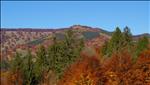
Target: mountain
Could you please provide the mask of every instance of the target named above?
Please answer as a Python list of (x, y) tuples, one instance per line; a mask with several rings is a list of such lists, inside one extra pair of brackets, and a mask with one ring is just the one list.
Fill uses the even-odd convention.
[(146, 36), (146, 37), (150, 38), (150, 34), (146, 33), (138, 35), (136, 35), (133, 36), (134, 41), (135, 40), (137, 40), (142, 37)]
[[(101, 28), (95, 28), (87, 26), (78, 25), (75, 25), (65, 28), (52, 29), (48, 28), (42, 29), (44, 28), (37, 28), (39, 29), (31, 28), (1, 28), (0, 35), (1, 33), (1, 41), (0, 39), (1, 47), (1, 52), (2, 52), (1, 56), (7, 56), (8, 58), (12, 56), (16, 51), (20, 51), (24, 52), (25, 49), (31, 48), (33, 53), (36, 51), (39, 44), (42, 44), (46, 46), (49, 45), (51, 45), (53, 41), (52, 42), (52, 38), (54, 35), (55, 34), (57, 39), (60, 40), (64, 39), (64, 34), (67, 30), (71, 29), (71, 30), (75, 31), (76, 35), (80, 37), (83, 37), (85, 41), (85, 45), (88, 46), (93, 46), (98, 47), (103, 45), (106, 41), (110, 39), (113, 32), (111, 32), (104, 30)], [(148, 34), (143, 34), (134, 36), (132, 37), (136, 40), (141, 37), (143, 36), (147, 36), (150, 37), (150, 34), (146, 33)]]

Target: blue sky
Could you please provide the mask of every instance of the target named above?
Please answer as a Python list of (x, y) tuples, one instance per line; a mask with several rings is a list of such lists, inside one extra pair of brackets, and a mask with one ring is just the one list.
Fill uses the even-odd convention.
[(105, 29), (103, 30), (113, 31), (118, 25), (122, 30), (125, 26), (129, 26), (133, 34), (150, 33), (150, 1), (2, 1), (1, 6), (1, 28), (55, 28), (68, 27), (76, 24), (85, 25), (93, 27), (99, 27)]

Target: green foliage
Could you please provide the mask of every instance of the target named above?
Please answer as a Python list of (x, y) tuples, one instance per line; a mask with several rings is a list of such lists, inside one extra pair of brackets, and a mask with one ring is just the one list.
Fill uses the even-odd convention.
[(103, 55), (108, 56), (112, 56), (110, 55), (114, 52), (119, 52), (117, 51), (121, 50), (123, 42), (123, 35), (120, 29), (119, 28), (118, 26), (112, 36), (111, 40), (103, 46), (103, 47), (102, 51)]
[(144, 36), (145, 37), (140, 38), (137, 43), (136, 49), (134, 55), (133, 59), (135, 62), (137, 58), (141, 52), (147, 49), (148, 49), (149, 42), (148, 37)]
[(42, 44), (38, 50), (37, 54), (37, 58), (36, 62), (40, 65), (42, 70), (44, 70), (44, 66), (45, 67), (47, 62), (46, 58), (47, 52), (46, 54), (46, 49), (45, 48)]
[(141, 51), (146, 50), (144, 49), (148, 49), (149, 41), (147, 37), (142, 37), (144, 38), (139, 39), (137, 46), (137, 49)]
[(116, 32), (113, 32), (112, 38), (107, 42), (105, 44), (102, 49), (102, 53), (103, 55), (108, 57), (112, 55), (112, 53), (117, 52), (121, 52), (121, 50), (128, 49), (128, 50), (130, 53), (133, 46), (132, 43), (132, 33), (131, 33), (129, 28), (127, 26), (124, 28), (124, 32), (121, 32), (121, 31), (118, 26), (115, 31)]
[(122, 42), (123, 36), (120, 29), (118, 28), (120, 27), (117, 27), (115, 32), (113, 33), (112, 38), (110, 41), (109, 45), (110, 47), (110, 51), (115, 50), (113, 51), (117, 51), (121, 49), (120, 48), (122, 44), (123, 40)]
[(133, 54), (134, 50), (133, 52), (134, 48), (134, 43), (132, 38), (132, 34), (129, 28), (127, 26), (124, 28), (124, 32), (122, 33), (123, 37), (123, 41), (122, 46), (123, 50), (127, 50), (129, 53)]
[(3, 70), (8, 70), (10, 66), (8, 61), (6, 60), (1, 60), (0, 63), (0, 69)]
[(112, 53), (115, 53), (113, 52), (118, 53), (122, 51), (122, 50), (126, 50), (130, 53), (131, 53), (133, 61), (134, 62), (135, 62), (140, 53), (145, 50), (148, 49), (149, 41), (147, 37), (144, 37), (138, 40), (140, 41), (136, 42), (133, 42), (132, 35), (132, 33), (131, 33), (129, 28), (127, 26), (124, 28), (124, 32), (121, 32), (119, 28), (117, 27), (114, 33), (113, 34), (111, 39), (103, 45), (102, 51), (101, 51), (103, 55), (104, 56), (108, 57), (112, 55)]
[(42, 82), (44, 76), (43, 75), (44, 72), (47, 71), (48, 66), (47, 63), (47, 58), (46, 60), (47, 56), (47, 53), (45, 47), (42, 45), (41, 45), (36, 53), (36, 59), (35, 57), (36, 61), (34, 67), (35, 80), (39, 81), (37, 82)]
[(32, 58), (33, 58), (31, 53), (29, 50), (28, 53), (24, 58), (23, 65), (22, 69), (23, 68), (22, 72), (23, 70), (23, 82), (24, 80), (23, 84), (26, 85), (35, 85), (34, 78), (33, 80), (34, 76), (34, 71), (33, 73), (34, 69), (34, 64), (32, 60)]
[(53, 45), (49, 47), (48, 52), (48, 59), (46, 59), (50, 62), (48, 63), (50, 67), (49, 68), (55, 71), (58, 76), (59, 79), (63, 73), (64, 70), (72, 63), (80, 56), (80, 52), (82, 49), (84, 45), (84, 44), (83, 40), (76, 37), (74, 32), (72, 30), (68, 30), (65, 35), (65, 39), (62, 41), (57, 41), (56, 37), (55, 36), (53, 40), (54, 44)]
[(55, 44), (49, 47), (48, 52), (48, 59), (49, 63), (48, 63), (50, 67), (48, 68), (54, 70), (57, 74), (60, 73), (63, 68), (61, 68), (65, 65), (60, 63), (64, 62), (66, 61), (62, 61), (60, 60), (65, 59), (65, 56), (62, 55), (64, 55), (62, 51), (64, 50), (61, 45), (61, 43), (59, 43), (55, 42)]
[(23, 58), (21, 57), (21, 53), (20, 55), (17, 51), (13, 59), (10, 63), (12, 72), (17, 72), (18, 70), (22, 70), (23, 64)]
[(108, 44), (110, 43), (106, 41), (102, 48), (101, 53), (102, 51), (102, 55), (107, 56), (108, 56), (108, 47), (109, 49)]
[[(57, 35), (56, 34), (53, 38), (53, 45), (49, 46), (49, 47), (47, 50), (42, 44), (36, 53), (36, 56), (33, 56), (29, 50), (27, 54), (28, 55), (22, 56), (20, 53), (16, 52), (16, 54), (10, 63), (6, 61), (1, 61), (1, 69), (4, 68), (8, 68), (10, 65), (10, 70), (14, 73), (16, 74), (17, 72), (21, 73), (21, 75), (23, 79), (23, 85), (36, 85), (40, 84), (44, 82), (45, 74), (45, 73), (49, 73), (51, 71), (55, 72), (58, 79), (62, 77), (63, 74), (65, 69), (67, 68), (78, 59), (80, 59), (80, 53), (81, 51), (84, 47), (84, 43), (83, 39), (79, 38), (72, 30), (68, 30), (63, 36), (63, 40), (57, 39)], [(140, 39), (139, 40), (133, 47), (132, 42), (133, 44), (132, 35), (129, 28), (127, 27), (125, 27), (124, 32), (121, 32), (119, 28), (117, 27), (110, 40), (111, 41), (106, 42), (102, 50), (103, 55), (108, 57), (112, 55), (112, 53), (117, 52), (118, 54), (122, 50), (127, 48), (128, 49), (134, 54), (133, 59), (136, 60), (140, 53), (145, 50), (148, 49), (149, 42), (147, 37), (144, 37)], [(77, 85), (81, 84), (85, 84), (90, 85), (92, 81), (87, 77), (81, 77), (81, 81), (79, 81), (76, 83)], [(93, 36), (97, 36), (98, 35), (94, 33)], [(121, 60), (121, 57), (118, 58)]]
[(57, 78), (60, 78), (63, 73), (64, 70), (72, 63), (78, 58), (80, 57), (80, 52), (84, 46), (84, 43), (82, 39), (77, 38), (73, 31), (72, 30), (68, 30), (65, 35), (64, 39), (61, 41), (57, 40), (55, 36), (53, 39), (54, 44), (50, 46), (49, 46), (48, 50), (43, 46), (41, 45), (37, 52), (35, 57), (34, 58), (29, 50), (27, 54), (28, 55), (23, 56), (17, 52), (14, 58), (11, 62), (11, 70), (14, 72), (20, 72), (22, 76), (23, 80), (23, 85), (36, 85), (40, 83), (44, 82), (44, 73), (48, 73), (50, 70), (56, 73), (57, 74)]
[(123, 37), (124, 40), (122, 41), (124, 41), (123, 46), (130, 46), (132, 43), (132, 33), (131, 33), (129, 28), (127, 26), (124, 28)]

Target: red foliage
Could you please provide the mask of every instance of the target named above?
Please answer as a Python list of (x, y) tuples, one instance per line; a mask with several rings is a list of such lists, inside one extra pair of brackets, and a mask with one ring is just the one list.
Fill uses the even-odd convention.
[(124, 74), (124, 80), (126, 84), (124, 85), (150, 85), (150, 50), (146, 50), (148, 51), (144, 51), (143, 54), (142, 52), (138, 59), (136, 63), (133, 65), (132, 69), (129, 70), (126, 74), (125, 76)]
[(150, 50), (145, 50), (147, 51), (142, 52), (137, 60), (138, 65), (139, 64), (144, 63), (146, 63), (150, 62)]
[(103, 65), (103, 69), (105, 69), (107, 71), (120, 72), (118, 73), (122, 72), (125, 72), (129, 70), (127, 69), (130, 69), (132, 65), (132, 63), (131, 56), (129, 55), (130, 54), (125, 51), (122, 52), (117, 54), (113, 54), (112, 57), (111, 57), (108, 59), (104, 61)]
[[(99, 72), (100, 68), (99, 61), (96, 57), (91, 57), (83, 56), (81, 60), (79, 60), (75, 63), (70, 66), (66, 71), (64, 74), (63, 78), (58, 82), (58, 85), (76, 85), (76, 82), (80, 81), (83, 77), (83, 79), (89, 78), (87, 79), (92, 82), (91, 83), (90, 85), (96, 85), (96, 84), (98, 81)], [(86, 82), (85, 80), (84, 82)]]
[(82, 54), (83, 58), (75, 63), (71, 65), (69, 69), (67, 69), (62, 78), (59, 82), (58, 85), (77, 85), (77, 84), (74, 83), (77, 81), (80, 81), (87, 78), (86, 76), (88, 76), (88, 80), (94, 81), (90, 84), (84, 84), (82, 83), (78, 84), (79, 85), (150, 85), (150, 51), (146, 51), (141, 54), (138, 59), (136, 63), (134, 65), (132, 62), (130, 54), (126, 51), (124, 51), (117, 54), (113, 54), (112, 57), (105, 59), (104, 62), (100, 64), (100, 60), (95, 57), (89, 57), (85, 54)]
[[(142, 52), (138, 58), (136, 63), (132, 63), (131, 56), (127, 51), (123, 51), (117, 54), (113, 54), (112, 57), (108, 58), (105, 58), (102, 63), (101, 60), (99, 57), (100, 54), (98, 50), (100, 49), (96, 49), (94, 53), (96, 53), (89, 56), (89, 53), (85, 53), (87, 52), (85, 51), (81, 53), (82, 58), (77, 60), (76, 62), (71, 65), (70, 66), (64, 73), (63, 77), (59, 80), (57, 85), (150, 85), (150, 50), (149, 50)], [(8, 76), (3, 76), (3, 80), (4, 78), (5, 80), (2, 85), (14, 85), (14, 83), (19, 82), (19, 84), (17, 85), (22, 85), (22, 77), (20, 72), (19, 71), (15, 73), (10, 73), (6, 75)], [(41, 84), (44, 85), (52, 85), (57, 82), (51, 82), (55, 80), (56, 81), (54, 77), (53, 72), (49, 72), (44, 74), (44, 83)], [(103, 58), (104, 57), (100, 57), (101, 58)]]
[(1, 85), (23, 85), (23, 82), (22, 77), (20, 73), (20, 72), (13, 73), (8, 71), (6, 72), (2, 72), (1, 77)]

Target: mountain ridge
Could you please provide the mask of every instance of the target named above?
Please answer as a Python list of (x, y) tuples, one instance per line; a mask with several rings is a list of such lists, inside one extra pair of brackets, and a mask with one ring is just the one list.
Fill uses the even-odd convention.
[[(111, 36), (113, 32), (102, 29), (104, 28), (94, 27), (82, 25), (73, 25), (68, 27), (62, 28), (1, 28), (1, 31), (32, 31), (30, 32), (35, 31), (39, 32), (37, 31), (44, 32), (50, 31), (53, 32), (60, 31), (70, 29), (79, 30), (83, 30), (88, 29), (89, 30), (98, 31), (104, 33), (105, 33), (110, 36)], [(139, 34), (133, 35), (133, 37), (148, 36), (150, 39), (150, 33), (143, 33)], [(82, 29), (83, 28), (85, 29)]]

